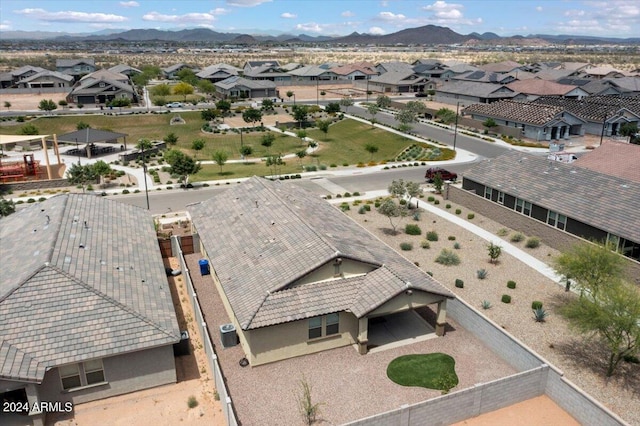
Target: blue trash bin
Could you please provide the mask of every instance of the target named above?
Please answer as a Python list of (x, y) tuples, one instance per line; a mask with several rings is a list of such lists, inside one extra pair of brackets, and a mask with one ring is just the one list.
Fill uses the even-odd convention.
[(200, 259), (199, 262), (200, 271), (201, 275), (208, 275), (210, 274), (209, 263), (207, 259)]

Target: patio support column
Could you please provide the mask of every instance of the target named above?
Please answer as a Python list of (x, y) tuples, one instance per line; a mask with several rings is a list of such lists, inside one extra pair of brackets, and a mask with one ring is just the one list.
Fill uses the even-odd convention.
[(53, 136), (53, 144), (54, 152), (57, 158), (57, 163), (58, 165), (62, 163), (61, 162), (59, 148), (57, 140), (57, 136), (55, 133)]
[(436, 326), (435, 331), (437, 336), (445, 336), (446, 316), (446, 311), (447, 299), (443, 299), (442, 301), (438, 302), (437, 316), (436, 321)]
[[(25, 386), (25, 391), (30, 409), (29, 415), (31, 420), (35, 426), (44, 426), (46, 414), (41, 411), (37, 409), (39, 406), (40, 400), (37, 388), (35, 384), (30, 383)], [(36, 410), (31, 409), (35, 406)]]
[(363, 317), (358, 319), (358, 334), (357, 341), (358, 351), (361, 356), (367, 353), (368, 337), (368, 317)]
[(50, 164), (48, 154), (46, 141), (46, 137), (43, 136), (41, 139), (43, 150), (45, 155), (45, 159), (47, 172), (48, 179), (51, 180), (52, 176)]

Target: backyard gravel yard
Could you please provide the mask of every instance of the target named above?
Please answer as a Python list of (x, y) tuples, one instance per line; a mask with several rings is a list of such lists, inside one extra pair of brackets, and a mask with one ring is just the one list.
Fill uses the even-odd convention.
[[(563, 372), (567, 378), (631, 424), (640, 425), (640, 365), (622, 362), (614, 377), (607, 380), (605, 376), (607, 355), (595, 339), (587, 342), (568, 327), (567, 323), (557, 311), (558, 307), (568, 295), (562, 287), (513, 257), (503, 252), (497, 264), (490, 264), (485, 240), (429, 212), (422, 212), (420, 220), (416, 221), (409, 217), (403, 219), (398, 230), (403, 230), (406, 223), (418, 224), (422, 231), (422, 236), (412, 236), (401, 232), (396, 235), (389, 235), (390, 226), (388, 218), (377, 213), (374, 208), (365, 214), (358, 214), (358, 207), (353, 205), (346, 214), (413, 262), (417, 262), (423, 270), (431, 272), (436, 279), (456, 294), (534, 350)], [(542, 244), (536, 249), (525, 248), (524, 241), (513, 244), (547, 264), (559, 252)], [(445, 266), (433, 262), (443, 248), (451, 249), (459, 255), (461, 262), (458, 266)], [(476, 214), (471, 222), (495, 234), (504, 226)], [(538, 323), (534, 319), (531, 303), (535, 300), (542, 301), (549, 315), (544, 323)], [(462, 210), (460, 217), (466, 218), (470, 210), (436, 197), (440, 202), (439, 207), (452, 213), (458, 208)], [(420, 243), (427, 231), (436, 230), (440, 240), (430, 243), (430, 249), (421, 248)], [(403, 242), (413, 242), (412, 251), (401, 251), (399, 245)], [(477, 279), (476, 271), (482, 268), (489, 272), (485, 280)], [(501, 297), (504, 293), (513, 297), (510, 304), (501, 303)], [(490, 301), (492, 308), (485, 310), (481, 309), (482, 300)], [(455, 288), (456, 277), (464, 281), (464, 288)], [(506, 288), (509, 280), (516, 281), (516, 289)], [(455, 242), (460, 243), (460, 250), (452, 249)], [(506, 245), (513, 230), (504, 238)], [(455, 237), (455, 241), (449, 240), (449, 236)], [(448, 210), (446, 204), (452, 204)]]

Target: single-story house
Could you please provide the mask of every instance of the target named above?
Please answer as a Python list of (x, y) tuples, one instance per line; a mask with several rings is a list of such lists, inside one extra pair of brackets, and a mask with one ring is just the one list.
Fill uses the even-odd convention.
[(445, 103), (456, 105), (459, 101), (460, 105), (482, 104), (486, 104), (505, 99), (515, 99), (524, 98), (524, 96), (503, 85), (485, 82), (468, 81), (458, 80), (451, 80), (438, 85), (436, 88), (435, 101)]
[(405, 62), (395, 61), (396, 62), (391, 62), (377, 63), (374, 67), (378, 74), (382, 74), (393, 71), (398, 72), (413, 72), (413, 65)]
[(562, 107), (564, 110), (585, 121), (584, 128), (585, 133), (598, 135), (613, 136), (619, 135), (621, 126), (626, 123), (636, 123), (640, 128), (640, 96), (613, 96), (609, 95), (603, 96), (590, 96), (580, 100), (551, 96), (543, 96), (531, 102), (534, 104), (556, 106)]
[(239, 75), (240, 69), (231, 65), (222, 63), (211, 65), (206, 67), (197, 73), (196, 76), (201, 79), (205, 79), (210, 81), (214, 83), (225, 80), (225, 79), (230, 77)]
[(479, 68), (491, 73), (509, 73), (516, 70), (521, 68), (523, 65), (517, 62), (508, 60), (509, 61), (505, 61), (480, 65)]
[(583, 135), (585, 121), (559, 107), (536, 104), (528, 102), (520, 102), (504, 100), (488, 104), (475, 104), (463, 109), (461, 114), (471, 116), (472, 119), (482, 122), (492, 118), (495, 123), (502, 126), (519, 128), (523, 137), (539, 141), (548, 141), (562, 139), (568, 139), (570, 135)]
[(527, 101), (533, 100), (541, 96), (560, 96), (568, 98), (579, 99), (589, 96), (589, 93), (577, 86), (561, 84), (551, 81), (550, 81), (533, 78), (532, 79), (518, 80), (507, 84), (508, 87), (516, 92), (523, 94), (527, 96)]
[(95, 60), (92, 58), (82, 58), (78, 59), (56, 59), (56, 71), (73, 76), (76, 81), (82, 76), (96, 71), (97, 68), (95, 64)]
[(73, 76), (55, 71), (44, 70), (25, 78), (24, 78), (17, 83), (17, 88), (72, 88), (74, 80)]
[(435, 89), (435, 82), (431, 81), (426, 77), (418, 75), (410, 69), (409, 71), (389, 71), (379, 75), (371, 77), (367, 82), (367, 90), (370, 90), (387, 93), (412, 93), (423, 92)]
[(116, 73), (102, 69), (83, 77), (75, 86), (67, 97), (67, 101), (71, 103), (90, 104), (105, 104), (114, 99), (128, 99), (133, 103), (137, 102), (137, 94), (127, 75)]
[(321, 68), (321, 67), (314, 65), (310, 65), (297, 68), (288, 72), (292, 77), (292, 81), (330, 81), (338, 79), (338, 75), (335, 74), (332, 69)]
[(195, 73), (199, 71), (198, 69), (189, 65), (183, 63), (179, 63), (163, 68), (162, 71), (166, 79), (177, 79), (178, 75), (177, 74), (181, 71), (185, 69), (190, 69)]
[(217, 90), (216, 94), (224, 98), (271, 98), (279, 96), (276, 85), (273, 81), (265, 80), (252, 80), (237, 76), (233, 76), (214, 84)]
[(349, 80), (353, 81), (362, 80), (367, 80), (373, 77), (378, 75), (378, 73), (375, 69), (373, 64), (366, 64), (362, 63), (360, 64), (349, 64), (337, 67), (332, 68), (331, 72), (338, 76), (338, 80)]
[(4, 272), (0, 282), (0, 399), (29, 404), (28, 416), (20, 416), (21, 424), (44, 425), (47, 413), (36, 409), (39, 402), (76, 404), (176, 382), (173, 346), (182, 340), (152, 220), (144, 209), (88, 194), (65, 194), (56, 196), (0, 219), (0, 253)]
[(200, 236), (202, 254), (208, 259), (214, 284), (210, 291), (218, 291), (249, 363), (253, 366), (354, 344), (361, 355), (367, 352), (368, 332), (384, 316), (428, 305), (436, 305), (435, 333), (443, 336), (446, 319), (446, 303), (455, 296), (421, 269), (376, 238), (336, 208), (309, 191), (291, 183), (254, 177), (219, 194), (210, 199), (188, 207), (195, 232)]
[(603, 143), (594, 149), (580, 156), (577, 160), (572, 163), (575, 166), (582, 167), (591, 170), (640, 183), (640, 145), (632, 144), (625, 142), (606, 140)]
[(568, 164), (548, 160), (544, 157), (513, 151), (492, 159), (479, 162), (464, 173), (462, 188), (524, 215), (545, 223), (560, 230), (583, 238), (609, 242), (624, 255), (636, 261), (640, 259), (640, 183)]

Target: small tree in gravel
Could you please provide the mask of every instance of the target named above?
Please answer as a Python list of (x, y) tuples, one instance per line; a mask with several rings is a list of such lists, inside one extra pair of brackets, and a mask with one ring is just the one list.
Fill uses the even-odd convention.
[(315, 422), (318, 415), (320, 406), (324, 404), (320, 403), (314, 403), (311, 394), (312, 390), (312, 386), (304, 376), (300, 381), (300, 387), (299, 392), (301, 393), (297, 395), (297, 399), (300, 412), (306, 425), (311, 425)]
[(399, 223), (394, 222), (395, 219), (404, 217), (407, 215), (406, 208), (403, 206), (396, 204), (393, 199), (388, 198), (378, 207), (377, 211), (388, 218), (391, 226), (393, 234), (397, 234), (397, 227)]
[(492, 242), (487, 245), (488, 254), (490, 258), (490, 263), (496, 263), (501, 254), (501, 246), (497, 245)]

